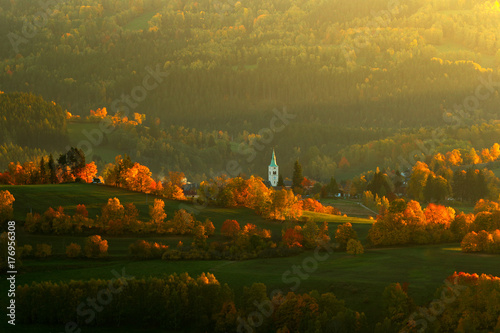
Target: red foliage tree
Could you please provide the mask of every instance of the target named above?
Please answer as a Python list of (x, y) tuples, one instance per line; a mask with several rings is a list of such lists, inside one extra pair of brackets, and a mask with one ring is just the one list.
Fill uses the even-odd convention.
[(290, 248), (295, 247), (303, 247), (303, 242), (304, 238), (302, 234), (302, 228), (299, 226), (295, 226), (294, 228), (290, 228), (286, 230), (282, 238), (284, 244)]
[(241, 228), (239, 224), (236, 220), (231, 220), (227, 219), (223, 224), (221, 229), (221, 233), (223, 236), (230, 237), (232, 238), (236, 236), (241, 229)]

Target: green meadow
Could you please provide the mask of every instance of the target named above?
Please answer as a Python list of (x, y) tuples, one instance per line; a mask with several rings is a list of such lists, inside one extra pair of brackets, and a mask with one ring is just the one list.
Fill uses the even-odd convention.
[(151, 11), (153, 12), (149, 12), (145, 13), (138, 17), (133, 20), (126, 25), (124, 27), (125, 30), (137, 31), (142, 30), (147, 30), (148, 28), (148, 21), (158, 12), (154, 11)]
[[(371, 325), (384, 318), (382, 295), (385, 287), (394, 282), (409, 283), (409, 293), (418, 304), (424, 305), (433, 300), (436, 290), (446, 277), (457, 271), (500, 276), (499, 256), (490, 255), (474, 255), (461, 253), (459, 244), (447, 244), (393, 248), (366, 248), (364, 254), (357, 256), (323, 250), (315, 255), (314, 251), (307, 251), (293, 257), (257, 259), (242, 261), (183, 261), (137, 260), (130, 258), (127, 247), (137, 239), (153, 240), (173, 245), (180, 240), (190, 243), (191, 237), (168, 236), (164, 237), (126, 235), (117, 237), (103, 236), (109, 243), (109, 257), (101, 259), (69, 259), (64, 254), (66, 246), (72, 242), (83, 244), (85, 236), (32, 235), (22, 231), (22, 223), (27, 211), (43, 213), (49, 206), (62, 206), (71, 214), (77, 204), (85, 204), (89, 209), (89, 216), (99, 215), (100, 207), (111, 197), (118, 197), (122, 203), (133, 202), (141, 213), (140, 219), (148, 219), (148, 207), (155, 197), (103, 185), (85, 184), (63, 184), (61, 185), (1, 186), (0, 190), (9, 190), (16, 198), (14, 206), (17, 225), (17, 239), (19, 245), (45, 243), (53, 245), (53, 256), (46, 259), (25, 259), (17, 277), (17, 285), (28, 284), (34, 281), (66, 281), (80, 279), (113, 279), (112, 270), (139, 278), (186, 272), (193, 276), (206, 272), (213, 273), (221, 283), (226, 283), (234, 290), (237, 300), (244, 287), (256, 282), (266, 283), (269, 292), (278, 289), (285, 293), (289, 291), (306, 292), (316, 289), (320, 292), (332, 292), (354, 310), (365, 312)], [(251, 210), (240, 208), (225, 209), (212, 207), (196, 207), (188, 203), (165, 200), (167, 214), (171, 218), (175, 210), (182, 208), (193, 211), (199, 221), (210, 217), (216, 228), (216, 235), (211, 239), (220, 240), (220, 227), (225, 219), (237, 219), (241, 224), (250, 223), (272, 230), (273, 234), (280, 235), (283, 224), (262, 219)], [(306, 212), (305, 217), (319, 222), (328, 221), (332, 237), (338, 224), (350, 221), (365, 245), (368, 231), (374, 221), (370, 219), (329, 215)], [(40, 326), (37, 331), (48, 332), (59, 328)], [(1, 288), (8, 288), (3, 278), (0, 284)], [(24, 327), (27, 331), (34, 327)]]

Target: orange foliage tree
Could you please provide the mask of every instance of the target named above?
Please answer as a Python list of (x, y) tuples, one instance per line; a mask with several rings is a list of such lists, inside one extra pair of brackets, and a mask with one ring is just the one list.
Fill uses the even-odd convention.
[(463, 239), (461, 243), (461, 247), (463, 252), (477, 252), (496, 253), (500, 253), (500, 230), (497, 230), (490, 232), (483, 230), (477, 233), (473, 231), (467, 234)]
[(297, 226), (288, 229), (284, 231), (282, 238), (283, 243), (289, 248), (296, 247), (302, 248), (303, 247), (303, 243), (304, 237), (302, 234), (302, 227), (297, 225)]
[(154, 201), (154, 205), (153, 206), (149, 206), (150, 222), (152, 225), (152, 229), (160, 233), (164, 233), (166, 225), (165, 224), (165, 220), (167, 216), (164, 209), (165, 205), (164, 201), (159, 199), (155, 199)]
[(7, 190), (2, 190), (4, 191), (0, 191), (0, 225), (3, 225), (7, 221), (13, 217), (13, 204), (15, 200), (14, 196)]
[(225, 221), (224, 222), (221, 228), (221, 234), (226, 237), (234, 238), (238, 233), (241, 229), (240, 225), (239, 224), (236, 220), (231, 220), (229, 219)]
[(85, 244), (85, 248), (84, 250), (86, 257), (91, 258), (103, 257), (107, 256), (108, 247), (108, 243), (107, 240), (103, 240), (100, 235), (95, 235), (87, 237)]
[(92, 162), (87, 164), (81, 170), (80, 168), (76, 174), (76, 178), (80, 178), (87, 183), (91, 183), (96, 176), (98, 171), (97, 168), (96, 163)]
[(337, 243), (338, 243), (341, 250), (346, 250), (348, 242), (351, 239), (357, 240), (358, 237), (356, 231), (352, 228), (352, 224), (348, 222), (338, 226), (338, 227), (335, 233), (335, 239)]
[(271, 194), (271, 202), (269, 207), (268, 212), (265, 216), (272, 219), (279, 220), (298, 220), (302, 214), (302, 202), (299, 197), (294, 194), (292, 190), (280, 189), (282, 190), (273, 191)]
[(460, 240), (469, 230), (473, 224), (474, 216), (462, 214), (455, 215), (454, 209), (430, 203), (423, 212), (419, 203), (415, 201), (411, 201), (407, 202), (402, 199), (397, 199), (392, 202), (387, 210), (380, 215), (369, 231), (368, 238), (372, 245), (420, 244), (426, 244), (446, 242)]
[(134, 163), (132, 167), (127, 170), (124, 175), (125, 180), (126, 188), (130, 190), (139, 192), (150, 193), (151, 186), (154, 181), (151, 177), (151, 171), (147, 167), (142, 165), (138, 163)]

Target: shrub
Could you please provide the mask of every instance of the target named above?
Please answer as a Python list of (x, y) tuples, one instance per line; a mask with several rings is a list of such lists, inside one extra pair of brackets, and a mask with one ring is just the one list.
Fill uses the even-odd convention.
[(81, 246), (75, 243), (72, 243), (66, 247), (66, 255), (70, 258), (75, 258), (80, 256), (81, 254)]
[(29, 257), (31, 256), (33, 251), (33, 247), (31, 245), (27, 244), (19, 248), (20, 256), (23, 258)]
[(229, 219), (225, 221), (224, 222), (221, 229), (221, 234), (224, 236), (233, 238), (237, 235), (241, 228), (239, 224), (236, 220), (229, 220)]
[(364, 249), (360, 241), (353, 239), (349, 239), (348, 243), (347, 244), (347, 253), (349, 254), (353, 254), (355, 255), (364, 253)]
[(285, 245), (289, 248), (298, 247), (298, 248), (302, 248), (303, 246), (303, 242), (304, 238), (302, 234), (302, 227), (300, 226), (296, 226), (293, 228), (288, 228), (284, 233), (282, 237), (282, 240)]
[(339, 246), (341, 250), (346, 250), (348, 241), (352, 239), (356, 240), (358, 238), (357, 235), (356, 231), (353, 230), (351, 223), (348, 222), (339, 226), (338, 227), (335, 234), (335, 239), (338, 244), (339, 242)]
[(500, 230), (496, 230), (490, 233), (483, 230), (477, 233), (473, 231), (467, 234), (463, 239), (461, 243), (461, 247), (463, 252), (477, 252), (496, 253), (500, 253)]
[(138, 240), (129, 246), (129, 250), (132, 256), (138, 258), (146, 259), (155, 258), (162, 258), (163, 254), (168, 250), (168, 246), (160, 243), (151, 243), (144, 240)]
[(215, 228), (212, 222), (207, 218), (203, 224), (204, 228), (205, 226), (205, 231), (207, 236), (211, 236), (214, 235), (215, 231)]
[(12, 219), (13, 215), (13, 203), (15, 200), (14, 196), (9, 192), (9, 191), (5, 190), (4, 191), (0, 191), (0, 223), (2, 227), (6, 227), (6, 223), (4, 226), (4, 222), (8, 221), (8, 220)]
[(40, 258), (45, 258), (51, 255), (52, 253), (52, 246), (48, 244), (43, 243), (41, 244), (37, 244), (36, 247), (35, 257)]
[(87, 237), (84, 252), (85, 250), (85, 255), (89, 258), (103, 257), (107, 256), (108, 244), (107, 240), (104, 240), (100, 238), (102, 237), (98, 235), (95, 235)]

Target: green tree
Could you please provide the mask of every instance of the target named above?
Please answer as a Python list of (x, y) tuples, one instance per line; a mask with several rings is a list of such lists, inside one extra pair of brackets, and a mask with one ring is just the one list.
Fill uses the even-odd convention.
[(284, 181), (283, 178), (281, 174), (279, 174), (277, 186), (280, 187), (285, 187)]
[(402, 323), (410, 315), (412, 310), (414, 306), (413, 301), (408, 295), (405, 287), (398, 283), (393, 283), (386, 287), (383, 293), (383, 301), (386, 308), (387, 317), (394, 323)]
[(347, 244), (346, 252), (349, 254), (353, 254), (355, 255), (362, 254), (364, 253), (364, 249), (361, 242), (357, 240), (350, 238)]
[(368, 183), (367, 188), (368, 191), (372, 192), (373, 195), (377, 195), (376, 194), (380, 197), (386, 196), (391, 192), (389, 182), (388, 184), (387, 176), (380, 171), (378, 167), (377, 167), (376, 171), (371, 181)]
[(339, 194), (339, 187), (337, 182), (334, 177), (331, 177), (329, 184), (327, 186), (327, 193), (330, 195), (335, 196), (338, 192)]
[(426, 164), (422, 162), (417, 162), (413, 168), (411, 177), (408, 186), (408, 192), (411, 197), (417, 200), (423, 200), (423, 193), (428, 177), (431, 172)]
[(56, 167), (52, 154), (51, 155), (50, 153), (48, 162), (49, 176), (49, 182), (52, 184), (54, 184), (58, 182), (56, 170), (57, 170)]
[(294, 164), (294, 167), (292, 181), (292, 185), (293, 189), (296, 194), (301, 194), (303, 191), (302, 184), (303, 178), (302, 167), (298, 160), (296, 160)]
[(58, 163), (61, 168), (68, 168), (72, 176), (76, 178), (79, 173), (85, 168), (86, 164), (85, 155), (83, 150), (75, 148), (76, 147), (72, 147), (65, 153), (60, 155), (58, 159)]
[(40, 160), (39, 175), (39, 183), (43, 184), (47, 182), (47, 170), (45, 162), (43, 155)]

